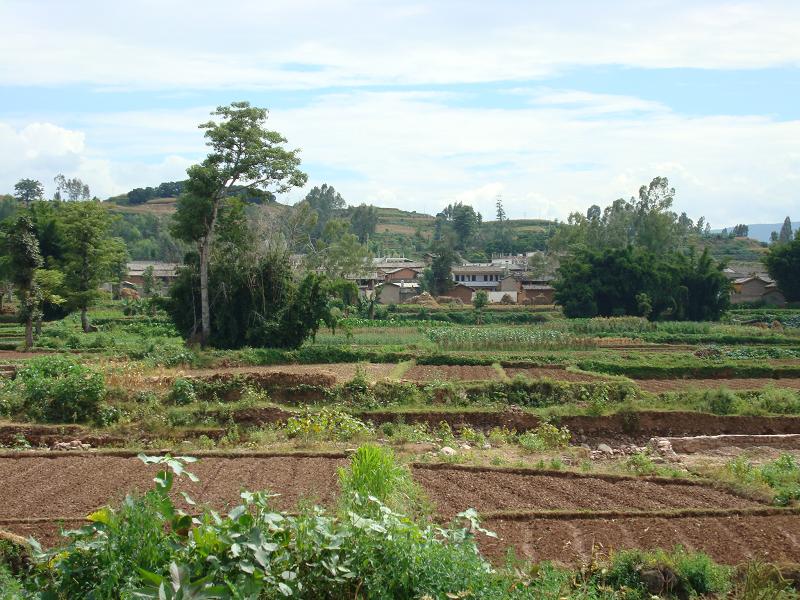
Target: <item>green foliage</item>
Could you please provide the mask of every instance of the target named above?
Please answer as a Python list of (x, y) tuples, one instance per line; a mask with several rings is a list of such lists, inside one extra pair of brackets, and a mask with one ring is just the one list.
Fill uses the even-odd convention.
[(197, 401), (197, 395), (193, 381), (185, 378), (176, 378), (173, 382), (169, 395), (169, 401), (173, 404), (179, 406), (191, 404)]
[[(332, 324), (332, 318), (328, 304), (330, 293), (327, 280), (313, 273), (308, 273), (298, 282), (294, 281), (288, 259), (285, 255), (272, 254), (264, 257), (254, 264), (240, 264), (220, 263), (212, 264), (209, 284), (212, 306), (210, 343), (219, 348), (239, 348), (244, 346), (298, 348), (306, 338), (315, 334), (322, 319)], [(185, 337), (191, 337), (197, 333), (201, 321), (200, 284), (198, 273), (194, 268), (188, 267), (181, 270), (170, 291), (169, 311), (177, 328)]]
[(22, 409), (27, 417), (37, 421), (60, 423), (84, 422), (95, 418), (106, 392), (103, 375), (67, 356), (52, 355), (35, 358), (29, 361), (18, 373), (13, 385), (22, 400)]
[(317, 412), (312, 412), (307, 406), (302, 413), (287, 419), (284, 430), (289, 438), (298, 438), (305, 441), (320, 440), (334, 440), (345, 441), (368, 437), (374, 433), (372, 427), (338, 408), (334, 407), (325, 407)]
[(800, 499), (800, 466), (791, 454), (783, 454), (777, 459), (759, 466), (754, 465), (741, 456), (725, 464), (725, 475), (734, 481), (747, 486), (766, 487), (772, 491), (774, 503), (781, 506), (786, 506)]
[(654, 252), (630, 246), (619, 249), (601, 250), (585, 249), (574, 253), (562, 261), (555, 284), (557, 302), (564, 306), (564, 314), (569, 317), (645, 315), (653, 319), (688, 320), (696, 321), (718, 320), (729, 304), (729, 283), (722, 271), (722, 266), (714, 264), (706, 250), (698, 258), (693, 251), (686, 255), (676, 252)]
[(580, 338), (568, 333), (564, 333), (556, 330), (545, 330), (537, 328), (517, 327), (437, 327), (423, 330), (424, 335), (439, 348), (443, 350), (543, 350), (566, 349), (582, 349), (594, 347), (596, 343), (592, 340), (587, 338)]
[(650, 600), (652, 592), (646, 591), (643, 573), (659, 574), (664, 582), (661, 592), (679, 597), (688, 597), (693, 594), (703, 596), (713, 594), (726, 594), (730, 585), (730, 568), (717, 565), (706, 554), (689, 552), (679, 547), (671, 552), (660, 550), (651, 551), (625, 550), (612, 555), (612, 561), (605, 573), (600, 573), (599, 578), (614, 588), (631, 590), (631, 594), (624, 596), (631, 600)]
[(85, 312), (100, 297), (99, 286), (110, 279), (118, 281), (124, 273), (127, 257), (126, 249), (122, 241), (111, 237), (110, 230), (112, 219), (107, 207), (95, 201), (65, 203), (62, 209), (61, 233), (63, 237), (63, 268), (67, 293), (68, 306)]
[(708, 406), (708, 408), (713, 414), (720, 415), (728, 415), (733, 413), (735, 405), (738, 399), (735, 393), (725, 388), (714, 390), (709, 390), (704, 393), (704, 399)]
[(540, 452), (567, 448), (571, 439), (571, 434), (568, 428), (564, 427), (559, 428), (549, 423), (543, 422), (533, 430), (520, 434), (517, 439), (517, 443), (525, 449), (532, 452)]
[(349, 209), (350, 224), (351, 231), (357, 236), (360, 243), (366, 243), (370, 236), (375, 233), (375, 229), (378, 222), (378, 216), (376, 208), (365, 204), (360, 205)]
[[(349, 466), (339, 470), (339, 478), (343, 501), (347, 508), (354, 500), (358, 502), (362, 499), (375, 498), (382, 504), (394, 510), (409, 513), (414, 512), (419, 491), (408, 470), (397, 463), (391, 448), (368, 444), (360, 446), (352, 457)], [(366, 506), (378, 508), (375, 504)]]
[(772, 246), (764, 261), (770, 275), (777, 283), (780, 290), (789, 301), (800, 301), (800, 237), (793, 240), (788, 239)]

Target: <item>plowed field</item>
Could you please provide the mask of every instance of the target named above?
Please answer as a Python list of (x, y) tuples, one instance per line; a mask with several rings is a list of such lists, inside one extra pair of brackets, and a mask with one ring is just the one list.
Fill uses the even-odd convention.
[(415, 477), (444, 516), (451, 517), (468, 506), (482, 512), (505, 510), (588, 510), (597, 511), (620, 510), (645, 510), (656, 511), (672, 509), (697, 508), (734, 509), (759, 507), (761, 503), (739, 497), (720, 489), (677, 482), (657, 482), (644, 480), (565, 476), (558, 474), (541, 475), (495, 470), (415, 469)]
[[(589, 557), (593, 542), (606, 548), (672, 546), (678, 543), (709, 552), (720, 561), (734, 563), (753, 555), (765, 555), (774, 560), (800, 561), (800, 516), (792, 514), (755, 515), (746, 513), (771, 511), (767, 506), (720, 489), (686, 482), (477, 468), (419, 465), (413, 471), (442, 521), (471, 506), (487, 515), (486, 526), (502, 535), (500, 540), (483, 542), (489, 555), (500, 559), (508, 545), (513, 545), (520, 555), (537, 560), (549, 559), (573, 562)], [(149, 489), (157, 466), (146, 466), (133, 457), (84, 454), (0, 456), (0, 528), (22, 535), (33, 535), (48, 545), (57, 541), (59, 528), (79, 526), (82, 517), (103, 504), (119, 502), (127, 491)], [(240, 489), (268, 489), (281, 495), (274, 500), (277, 509), (294, 509), (302, 498), (330, 506), (336, 494), (336, 468), (347, 463), (345, 458), (314, 456), (212, 456), (190, 467), (200, 478), (200, 483), (182, 482), (179, 487), (201, 503), (223, 509), (237, 502)], [(714, 516), (685, 516), (691, 510), (714, 512)], [(527, 511), (527, 514), (499, 515), (500, 511)], [(548, 511), (570, 511), (557, 516)]]
[(702, 550), (718, 561), (729, 564), (736, 564), (751, 558), (760, 557), (778, 563), (800, 563), (800, 515), (746, 516), (731, 515), (722, 517), (635, 518), (593, 519), (544, 519), (516, 520), (488, 519), (483, 525), (498, 534), (499, 539), (482, 538), (482, 548), (491, 558), (502, 559), (509, 545), (514, 548), (518, 557), (535, 561), (556, 560), (570, 564), (582, 563), (590, 558), (593, 544), (605, 551), (629, 548), (671, 548), (679, 544), (688, 549)]

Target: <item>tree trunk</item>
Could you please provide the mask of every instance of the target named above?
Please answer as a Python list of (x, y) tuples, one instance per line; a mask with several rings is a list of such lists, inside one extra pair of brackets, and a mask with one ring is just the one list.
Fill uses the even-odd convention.
[(201, 243), (200, 252), (200, 285), (201, 307), (201, 343), (204, 348), (210, 337), (210, 314), (208, 284), (208, 276), (210, 244), (210, 236), (206, 236)]
[(41, 335), (42, 327), (42, 320), (41, 311), (40, 311), (35, 323), (35, 334), (37, 338)]
[(25, 339), (25, 350), (30, 350), (33, 345), (33, 324), (32, 315), (29, 314), (26, 320)]
[(88, 333), (92, 330), (88, 320), (87, 307), (82, 307), (81, 310), (81, 322), (82, 328), (84, 333)]

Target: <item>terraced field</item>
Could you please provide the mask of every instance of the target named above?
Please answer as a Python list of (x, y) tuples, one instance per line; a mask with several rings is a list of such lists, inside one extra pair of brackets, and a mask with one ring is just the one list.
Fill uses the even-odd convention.
[[(773, 559), (800, 561), (800, 517), (795, 510), (775, 509), (761, 501), (697, 482), (574, 474), (516, 469), (472, 468), (441, 465), (415, 465), (412, 472), (443, 522), (470, 506), (486, 516), (486, 525), (500, 534), (500, 540), (482, 539), (481, 543), (490, 555), (499, 558), (510, 544), (523, 557), (572, 563), (587, 559), (594, 544), (607, 548), (667, 546), (678, 543), (708, 552), (720, 561), (734, 563), (751, 556), (768, 556)], [(48, 544), (57, 541), (59, 528), (77, 526), (85, 515), (103, 505), (120, 501), (126, 492), (147, 490), (157, 468), (144, 465), (127, 452), (111, 455), (54, 453), (0, 456), (0, 528), (22, 535), (35, 535)], [(303, 500), (330, 505), (335, 497), (337, 469), (347, 463), (344, 455), (278, 455), (234, 453), (206, 456), (191, 469), (201, 478), (196, 484), (183, 480), (177, 490), (185, 491), (201, 503), (221, 510), (237, 501), (240, 489), (267, 489), (279, 494), (275, 499), (276, 508), (292, 510)]]

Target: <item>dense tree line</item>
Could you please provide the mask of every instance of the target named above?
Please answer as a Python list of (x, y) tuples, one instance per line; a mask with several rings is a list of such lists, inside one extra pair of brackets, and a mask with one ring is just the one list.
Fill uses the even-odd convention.
[(593, 205), (585, 215), (573, 214), (552, 240), (552, 246), (563, 254), (555, 284), (557, 302), (563, 305), (566, 316), (579, 317), (637, 315), (653, 319), (696, 320), (717, 320), (730, 303), (730, 285), (723, 272), (723, 265), (712, 260), (706, 248), (699, 257), (690, 243), (691, 234), (707, 233), (709, 228), (702, 217), (696, 224), (684, 214), (679, 215), (671, 210), (675, 192), (666, 178), (658, 177), (640, 188), (638, 198), (616, 201), (604, 209)]
[(620, 249), (579, 250), (562, 261), (555, 284), (557, 302), (563, 306), (565, 314), (569, 317), (615, 316), (634, 315), (651, 319), (686, 320), (717, 320), (728, 307), (730, 300), (730, 285), (719, 264), (715, 264), (705, 249), (699, 257), (691, 250), (687, 255), (676, 251), (658, 253), (645, 248), (628, 246)]
[[(800, 229), (793, 240), (778, 241), (772, 245), (764, 261), (771, 277), (777, 282), (778, 286), (788, 301), (795, 302), (800, 301)], [(788, 229), (787, 235), (791, 234), (791, 225), (785, 223), (783, 228)]]
[[(26, 347), (33, 344), (33, 328), (40, 329), (41, 321), (46, 316), (63, 316), (64, 312), (80, 311), (83, 331), (91, 331), (87, 312), (100, 296), (99, 286), (104, 282), (119, 281), (126, 273), (127, 252), (123, 240), (113, 236), (111, 230), (114, 219), (107, 206), (95, 200), (73, 201), (68, 202), (37, 200), (25, 202), (21, 199), (14, 212), (0, 224), (0, 280), (11, 282), (17, 296), (20, 321), (26, 324)], [(86, 186), (81, 182), (75, 185), (76, 195), (82, 196)]]

